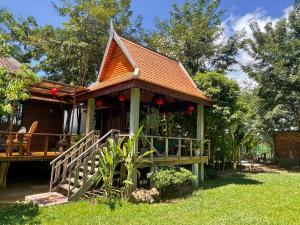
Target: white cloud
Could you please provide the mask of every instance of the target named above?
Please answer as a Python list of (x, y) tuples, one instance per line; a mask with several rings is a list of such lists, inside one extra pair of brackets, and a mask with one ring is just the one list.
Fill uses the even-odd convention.
[[(267, 12), (260, 8), (256, 9), (254, 12), (245, 14), (244, 16), (238, 17), (229, 14), (228, 18), (223, 21), (222, 26), (224, 30), (224, 34), (221, 39), (225, 40), (234, 33), (239, 32), (244, 32), (246, 37), (251, 37), (252, 33), (250, 27), (250, 23), (256, 21), (261, 29), (263, 30), (266, 24), (270, 22), (274, 24), (282, 18), (287, 17), (290, 10), (292, 10), (293, 6), (290, 6), (284, 9), (281, 17), (272, 17), (266, 14)], [(249, 88), (249, 86), (255, 86), (255, 82), (252, 80), (241, 70), (240, 65), (236, 65), (233, 71), (228, 73), (229, 77), (237, 81), (241, 87), (245, 88)], [(239, 64), (243, 65), (247, 64), (253, 60), (244, 50), (240, 50), (237, 57)]]

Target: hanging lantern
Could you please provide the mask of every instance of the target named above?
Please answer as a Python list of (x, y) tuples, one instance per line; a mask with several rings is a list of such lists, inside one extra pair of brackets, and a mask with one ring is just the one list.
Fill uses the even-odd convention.
[(56, 96), (58, 91), (57, 88), (53, 87), (55, 88), (53, 88), (50, 90), (51, 94), (51, 95)]
[(126, 96), (122, 94), (121, 95), (120, 94), (118, 98), (120, 102), (124, 102), (126, 100)]
[(165, 102), (164, 98), (162, 97), (158, 97), (156, 100), (156, 104), (159, 106), (163, 105)]
[(99, 107), (103, 105), (103, 101), (99, 99), (97, 99), (96, 102), (96, 106)]
[(190, 115), (191, 115), (195, 108), (195, 106), (193, 105), (189, 105), (187, 109), (187, 113)]
[(193, 112), (195, 108), (195, 106), (193, 105), (189, 105), (188, 107), (188, 111), (189, 111)]

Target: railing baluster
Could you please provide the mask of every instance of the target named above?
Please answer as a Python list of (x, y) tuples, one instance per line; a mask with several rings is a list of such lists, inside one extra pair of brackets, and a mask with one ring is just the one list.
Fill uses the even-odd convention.
[(168, 139), (167, 137), (165, 140), (165, 154), (167, 158), (168, 156), (169, 148)]
[(87, 175), (88, 171), (87, 164), (87, 159), (84, 159), (83, 162), (83, 174), (82, 187), (84, 188), (86, 186), (87, 182)]
[(182, 146), (181, 142), (181, 138), (179, 138), (178, 143), (179, 141), (178, 146), (178, 151), (177, 156), (180, 157), (181, 157), (181, 150)]
[(190, 139), (190, 157), (194, 156), (193, 155), (193, 146), (192, 139)]
[(91, 159), (91, 173), (94, 173), (95, 171), (95, 159), (96, 153), (95, 151), (92, 155), (90, 161)]
[[(153, 139), (153, 136), (150, 141), (150, 146), (151, 144), (150, 149), (151, 150), (155, 149), (154, 148)], [(153, 152), (151, 152), (150, 157), (151, 162), (153, 162)]]
[(79, 174), (80, 170), (79, 166), (81, 165), (76, 165), (74, 171), (74, 187), (77, 187), (78, 186)]
[(48, 147), (49, 143), (48, 145), (49, 141), (49, 137), (47, 134), (45, 138), (44, 149), (44, 156), (47, 157)]

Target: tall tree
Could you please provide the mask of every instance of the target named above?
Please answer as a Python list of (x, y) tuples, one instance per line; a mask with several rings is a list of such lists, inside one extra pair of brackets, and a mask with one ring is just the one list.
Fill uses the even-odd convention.
[(206, 110), (205, 123), (207, 126), (206, 132), (207, 138), (211, 140), (212, 146), (211, 145), (212, 155), (212, 162), (217, 161), (221, 161), (225, 162), (232, 159), (236, 154), (233, 154), (234, 149), (232, 147), (228, 142), (227, 134), (226, 133), (231, 125), (236, 122), (237, 101), (239, 93), (239, 87), (236, 81), (232, 80), (228, 78), (223, 74), (215, 72), (208, 72), (206, 73), (199, 73), (195, 75), (194, 80), (197, 85), (209, 98), (213, 99), (214, 104)]
[(255, 61), (243, 67), (245, 72), (258, 83), (257, 91), (257, 95), (259, 99), (259, 104), (257, 104), (259, 115), (261, 115), (261, 124), (262, 130), (267, 131), (270, 136), (277, 130), (283, 130), (300, 129), (300, 39), (300, 10), (299, 3), (296, 2), (295, 7), (289, 14), (288, 18), (283, 18), (275, 24), (269, 23), (261, 30), (256, 22), (251, 23), (253, 37), (246, 40), (246, 50)]
[(0, 32), (1, 40), (5, 40), (6, 45), (9, 46), (9, 55), (19, 61), (23, 63), (29, 63), (33, 60), (38, 60), (41, 56), (41, 52), (37, 51), (37, 50), (31, 40), (31, 37), (38, 32), (39, 28), (34, 18), (33, 17), (29, 17), (25, 19), (21, 18), (15, 18), (12, 13), (4, 10), (0, 10)]
[[(0, 116), (10, 116), (10, 122), (9, 126), (10, 132), (12, 129), (12, 119), (17, 106), (21, 100), (22, 101), (27, 100), (29, 97), (28, 86), (34, 83), (38, 82), (38, 78), (36, 74), (32, 72), (32, 70), (25, 64), (21, 64), (19, 69), (15, 71), (11, 71), (5, 67), (0, 67)], [(0, 58), (7, 58), (11, 57), (11, 53), (15, 52), (11, 50), (15, 48), (9, 44), (8, 41), (9, 37), (0, 33)]]
[(156, 19), (156, 29), (152, 32), (145, 39), (149, 47), (153, 48), (162, 53), (181, 61), (191, 74), (194, 75), (198, 72), (202, 72), (212, 70), (218, 70), (225, 71), (229, 69), (236, 61), (235, 57), (239, 47), (239, 35), (237, 34), (230, 37), (226, 40), (221, 40), (224, 36), (221, 24), (221, 20), (222, 10), (219, 9), (219, 0), (188, 0), (181, 6), (174, 4), (170, 14), (170, 18), (163, 20)]
[(109, 34), (110, 25), (110, 21), (112, 21), (116, 30), (121, 35), (133, 37), (138, 33), (140, 26), (140, 21), (139, 17), (134, 24), (131, 22), (132, 12), (130, 9), (130, 0), (61, 0), (61, 4), (54, 5), (59, 15), (65, 18), (66, 20), (61, 27), (55, 28), (51, 26), (44, 26), (41, 30), (35, 37), (34, 42), (45, 52), (45, 56), (40, 62), (39, 69), (45, 71), (49, 78), (67, 83), (71, 82), (78, 85), (86, 85), (95, 82), (96, 78), (104, 53)]

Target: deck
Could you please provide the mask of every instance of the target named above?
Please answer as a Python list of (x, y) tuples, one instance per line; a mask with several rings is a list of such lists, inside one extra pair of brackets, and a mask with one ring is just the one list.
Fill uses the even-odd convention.
[(147, 167), (158, 166), (177, 165), (185, 165), (199, 163), (208, 163), (208, 156), (185, 156), (187, 157), (181, 156), (182, 157), (174, 156), (171, 156), (167, 157), (153, 157), (153, 159), (152, 160), (142, 159), (145, 161), (139, 166), (140, 168)]
[(14, 161), (50, 161), (55, 158), (61, 154), (60, 152), (47, 152), (46, 155), (44, 151), (35, 151), (34, 153), (33, 151), (31, 156), (27, 156), (25, 155), (19, 156), (19, 153), (17, 152), (13, 152), (11, 156), (6, 156), (6, 153), (4, 152), (0, 152), (0, 162), (7, 161), (11, 162)]

